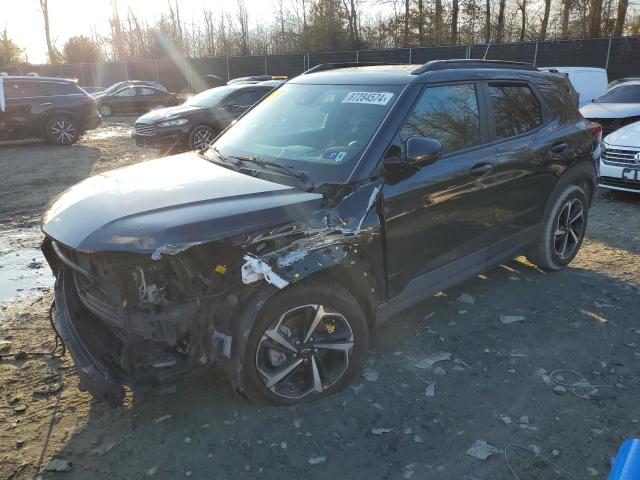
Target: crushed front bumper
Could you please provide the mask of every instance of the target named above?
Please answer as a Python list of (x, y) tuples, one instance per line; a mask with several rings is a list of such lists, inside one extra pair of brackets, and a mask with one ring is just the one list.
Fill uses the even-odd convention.
[(74, 317), (78, 312), (80, 306), (75, 292), (75, 288), (70, 272), (63, 270), (58, 276), (55, 286), (55, 305), (53, 311), (53, 319), (61, 338), (74, 361), (79, 378), (79, 390), (88, 392), (113, 406), (121, 405), (125, 394), (123, 385), (119, 382), (109, 366), (95, 358), (83, 339), (76, 326), (78, 321)]

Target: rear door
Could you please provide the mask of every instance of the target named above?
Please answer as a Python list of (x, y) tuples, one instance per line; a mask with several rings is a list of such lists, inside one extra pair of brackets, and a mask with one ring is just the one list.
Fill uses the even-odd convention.
[(164, 96), (159, 90), (149, 87), (139, 87), (134, 87), (135, 93), (135, 104), (136, 112), (146, 112), (158, 105), (163, 104)]
[(384, 187), (384, 205), (389, 297), (402, 293), (412, 280), (439, 272), (445, 278), (485, 268), (485, 248), (492, 244), (495, 237), (494, 230), (497, 223), (494, 205), (498, 184), (495, 177), (495, 148), (487, 144), (488, 136), (484, 98), (479, 84), (470, 82), (426, 87), (386, 155), (390, 156), (403, 155), (406, 138), (417, 136), (438, 139), (443, 147), (442, 157), (434, 163), (421, 167), (413, 174), (396, 180), (386, 179)]
[(487, 93), (490, 123), (490, 134), (494, 144), (497, 162), (496, 177), (501, 186), (495, 192), (495, 205), (500, 226), (499, 238), (505, 241), (512, 239), (514, 244), (521, 242), (528, 229), (542, 222), (546, 203), (555, 184), (555, 178), (550, 167), (555, 155), (566, 155), (570, 148), (553, 122), (553, 114), (544, 104), (541, 97), (529, 83), (521, 81), (497, 82), (484, 83)]
[(4, 122), (5, 126), (4, 129), (10, 137), (20, 137), (32, 134), (37, 127), (40, 113), (43, 107), (39, 105), (42, 100), (35, 81), (31, 80), (15, 79), (4, 80), (5, 107)]

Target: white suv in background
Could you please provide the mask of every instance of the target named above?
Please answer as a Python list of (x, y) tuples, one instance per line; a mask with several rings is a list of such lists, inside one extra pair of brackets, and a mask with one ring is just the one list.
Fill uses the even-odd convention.
[(599, 186), (605, 188), (640, 193), (640, 122), (636, 122), (619, 129), (605, 137), (602, 143), (601, 155), (599, 165)]

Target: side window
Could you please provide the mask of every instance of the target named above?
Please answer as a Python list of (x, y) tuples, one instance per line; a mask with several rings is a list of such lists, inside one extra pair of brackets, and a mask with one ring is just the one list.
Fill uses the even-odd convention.
[(135, 91), (132, 87), (128, 87), (119, 91), (115, 94), (115, 96), (120, 97), (130, 97), (135, 95)]
[(263, 96), (262, 92), (254, 90), (247, 90), (233, 96), (231, 100), (241, 106), (246, 107), (252, 106), (255, 103)]
[(404, 149), (405, 140), (412, 136), (418, 136), (432, 138), (441, 142), (443, 153), (448, 153), (472, 147), (481, 144), (479, 112), (475, 86), (470, 84), (427, 87), (400, 132), (401, 147)]
[(8, 81), (4, 82), (4, 86), (5, 98), (19, 98), (43, 96), (48, 94), (42, 92), (42, 88), (40, 86), (40, 82), (25, 80), (27, 81)]
[(525, 85), (502, 84), (496, 83), (489, 83), (489, 91), (491, 104), (493, 109), (493, 113), (497, 138), (507, 138), (518, 135), (534, 129), (542, 124), (542, 117), (540, 104), (530, 87)]
[(150, 96), (155, 94), (156, 92), (154, 89), (150, 88), (140, 88), (140, 87), (136, 89), (137, 91), (137, 96)]

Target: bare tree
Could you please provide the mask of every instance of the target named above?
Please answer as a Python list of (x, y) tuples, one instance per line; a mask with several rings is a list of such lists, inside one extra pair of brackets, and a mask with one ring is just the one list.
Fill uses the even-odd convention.
[(521, 0), (521, 2), (518, 2), (519, 9), (521, 10), (521, 26), (519, 40), (521, 42), (523, 42), (525, 37), (526, 29), (526, 22), (527, 18), (526, 15), (526, 11), (527, 5), (526, 0)]
[(451, 43), (455, 45), (458, 40), (458, 27), (459, 5), (459, 0), (452, 0), (451, 15)]
[(545, 0), (544, 11), (543, 17), (541, 22), (540, 39), (545, 40), (546, 38), (549, 20), (551, 4), (551, 0)]
[(616, 21), (614, 29), (613, 36), (622, 36), (624, 30), (624, 26), (628, 8), (628, 0), (619, 0), (618, 3)]
[(404, 20), (403, 41), (403, 46), (408, 48), (409, 44), (409, 28), (410, 6), (410, 0), (405, 0)]
[(443, 27), (442, 23), (443, 11), (442, 0), (435, 0), (435, 16), (434, 20), (435, 26), (435, 44), (439, 45), (443, 43)]
[(485, 19), (485, 42), (490, 44), (491, 40), (491, 0), (486, 0)]
[(45, 33), (48, 53), (49, 61), (52, 65), (53, 64), (57, 63), (57, 56), (53, 45), (51, 39), (50, 27), (49, 22), (49, 17), (48, 0), (39, 0), (41, 9), (43, 16), (45, 29)]
[(246, 7), (245, 0), (237, 0), (237, 18), (240, 31), (240, 39), (241, 55), (249, 55), (249, 27), (248, 12)]
[(564, 39), (568, 37), (569, 21), (570, 16), (572, 7), (572, 0), (563, 0), (562, 26), (561, 27), (561, 35)]
[(601, 36), (602, 12), (602, 6), (603, 0), (591, 0), (590, 5), (588, 17), (589, 25), (589, 36), (592, 38), (596, 38)]
[(351, 43), (353, 48), (359, 48), (360, 44), (359, 23), (358, 0), (343, 0), (343, 7), (347, 15), (348, 29)]
[(495, 38), (496, 43), (501, 43), (504, 39), (505, 15), (506, 0), (499, 0), (499, 8), (497, 24), (496, 29), (496, 40)]
[(112, 15), (110, 19), (110, 24), (112, 29), (112, 33), (114, 48), (114, 52), (117, 60), (124, 60), (126, 57), (126, 52), (123, 39), (121, 23), (120, 20), (117, 5), (117, 0), (112, 0)]
[(418, 0), (418, 12), (417, 16), (418, 36), (418, 41), (420, 46), (424, 46), (424, 27), (425, 19), (424, 8), (424, 4), (423, 0)]

